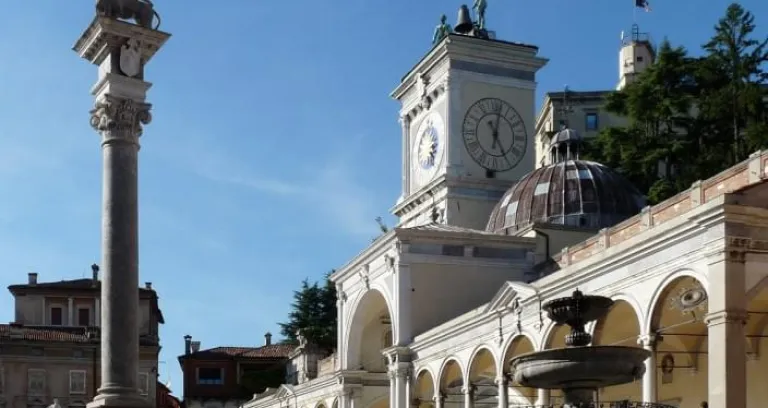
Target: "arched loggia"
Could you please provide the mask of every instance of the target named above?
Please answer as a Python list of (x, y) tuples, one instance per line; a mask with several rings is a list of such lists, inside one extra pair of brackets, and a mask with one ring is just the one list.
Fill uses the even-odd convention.
[(382, 355), (382, 349), (389, 347), (393, 344), (392, 323), (392, 317), (389, 305), (384, 295), (378, 289), (371, 289), (364, 293), (356, 305), (348, 327), (346, 363), (348, 369), (382, 373), (387, 371), (387, 364)]

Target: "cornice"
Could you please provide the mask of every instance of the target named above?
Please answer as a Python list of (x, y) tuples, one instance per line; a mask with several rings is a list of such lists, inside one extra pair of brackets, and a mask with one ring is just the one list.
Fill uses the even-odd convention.
[(346, 264), (340, 268), (329, 277), (332, 282), (337, 283), (341, 282), (347, 279), (351, 276), (357, 273), (358, 269), (365, 263), (367, 263), (371, 260), (379, 257), (384, 252), (389, 249), (389, 246), (395, 241), (395, 229), (392, 229), (377, 239)]

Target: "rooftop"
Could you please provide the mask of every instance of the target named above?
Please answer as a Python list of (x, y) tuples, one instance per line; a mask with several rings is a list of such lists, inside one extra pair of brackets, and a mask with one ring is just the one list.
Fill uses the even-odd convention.
[(259, 347), (242, 347), (230, 346), (216, 347), (186, 354), (178, 357), (180, 362), (186, 359), (205, 360), (250, 360), (273, 359), (279, 359), (288, 358), (289, 354), (296, 348), (296, 344), (272, 344)]

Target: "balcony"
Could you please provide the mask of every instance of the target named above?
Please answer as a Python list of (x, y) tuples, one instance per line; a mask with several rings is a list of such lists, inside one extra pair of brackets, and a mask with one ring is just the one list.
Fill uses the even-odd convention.
[(325, 375), (330, 374), (336, 371), (337, 357), (335, 353), (328, 357), (318, 361), (318, 377), (321, 377)]

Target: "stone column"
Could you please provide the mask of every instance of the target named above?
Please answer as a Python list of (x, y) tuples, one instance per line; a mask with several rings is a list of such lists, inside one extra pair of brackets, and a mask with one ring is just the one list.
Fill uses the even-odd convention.
[(656, 388), (657, 374), (656, 349), (657, 337), (653, 334), (647, 334), (639, 337), (638, 342), (644, 349), (651, 352), (650, 357), (645, 360), (645, 372), (642, 381), (642, 402), (647, 403), (655, 403), (657, 397)]
[(727, 250), (709, 258), (708, 313), (705, 319), (708, 326), (708, 406), (713, 407), (746, 408), (746, 349), (745, 326), (747, 319), (745, 293), (745, 261), (743, 252), (731, 251)]
[(410, 363), (394, 363), (390, 365), (390, 406), (396, 408), (410, 408)]
[(103, 165), (102, 204), (102, 263), (103, 276), (101, 284), (101, 386), (90, 407), (148, 407), (149, 401), (139, 395), (138, 384), (139, 354), (138, 229), (138, 182), (137, 178), (139, 141), (144, 125), (151, 121), (150, 104), (145, 102), (146, 93), (152, 84), (144, 81), (144, 66), (171, 35), (166, 33), (120, 21), (107, 16), (98, 16), (89, 26), (73, 48), (82, 57), (99, 66), (97, 83), (92, 89), (96, 104), (91, 112), (91, 124), (101, 137)]
[(462, 388), (462, 390), (464, 394), (464, 408), (474, 408), (474, 395), (475, 387), (471, 384), (469, 384)]
[(502, 376), (496, 379), (496, 383), (498, 387), (498, 408), (507, 408), (509, 404), (508, 403), (508, 381), (506, 377)]
[(549, 406), (550, 402), (550, 390), (546, 389), (538, 389), (537, 394), (537, 399), (535, 405), (540, 407)]
[(433, 400), (435, 408), (443, 408), (444, 404), (444, 400), (445, 398), (441, 390), (438, 389), (435, 396), (434, 395)]

